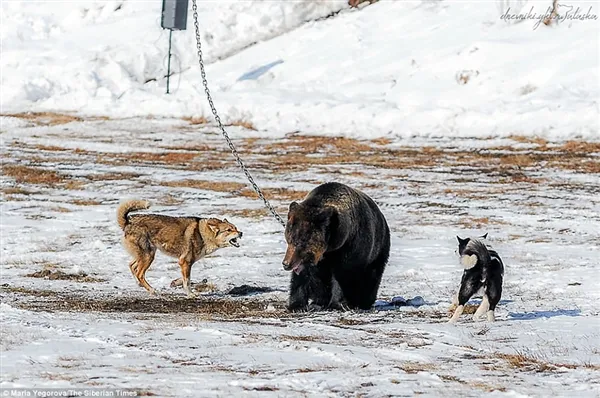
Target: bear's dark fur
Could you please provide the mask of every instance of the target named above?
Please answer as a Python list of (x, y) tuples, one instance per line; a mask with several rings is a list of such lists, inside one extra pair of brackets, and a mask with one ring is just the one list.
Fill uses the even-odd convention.
[(332, 309), (351, 308), (370, 309), (375, 301), (382, 276), (389, 256), (390, 246), (390, 235), (388, 226), (385, 218), (373, 200), (364, 193), (339, 183), (326, 183), (312, 190), (301, 203), (294, 202), (290, 204), (285, 236), (288, 245), (283, 264), (285, 270), (292, 270), (288, 308), (292, 311), (308, 309), (310, 299), (315, 307)]

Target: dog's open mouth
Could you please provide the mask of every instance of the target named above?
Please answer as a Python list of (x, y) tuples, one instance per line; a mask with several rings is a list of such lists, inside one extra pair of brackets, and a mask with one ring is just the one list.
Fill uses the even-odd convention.
[(238, 241), (238, 240), (237, 236), (236, 238), (233, 238), (229, 240), (229, 244), (235, 247), (239, 247), (240, 245)]

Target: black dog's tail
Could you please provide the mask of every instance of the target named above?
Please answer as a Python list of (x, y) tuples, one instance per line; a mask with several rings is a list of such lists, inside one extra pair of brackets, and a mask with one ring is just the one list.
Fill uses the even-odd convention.
[(485, 280), (492, 278), (502, 277), (504, 273), (504, 265), (500, 257), (496, 251), (479, 240), (475, 239), (471, 239), (465, 247), (461, 261), (465, 269), (469, 269), (480, 265), (482, 269), (482, 279)]
[(127, 215), (132, 211), (148, 209), (150, 205), (148, 201), (140, 200), (131, 200), (121, 204), (118, 208), (117, 213), (117, 221), (122, 230), (124, 229), (128, 222)]
[(490, 254), (486, 245), (482, 242), (476, 239), (470, 239), (465, 248), (462, 254), (461, 261), (462, 264), (465, 269), (469, 269), (476, 266), (480, 266), (484, 269), (488, 268), (491, 264), (492, 260)]

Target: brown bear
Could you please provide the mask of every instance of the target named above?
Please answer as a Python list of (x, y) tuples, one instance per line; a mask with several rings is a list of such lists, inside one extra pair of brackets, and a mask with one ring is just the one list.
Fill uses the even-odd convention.
[(386, 219), (372, 199), (365, 194), (341, 183), (330, 182), (321, 185), (312, 190), (301, 203), (292, 202), (289, 207), (288, 218), (285, 231), (285, 238), (288, 246), (283, 262), (284, 270), (292, 271), (288, 308), (291, 311), (328, 308), (335, 309), (370, 309), (375, 301), (382, 276), (389, 256), (390, 246), (390, 234)]

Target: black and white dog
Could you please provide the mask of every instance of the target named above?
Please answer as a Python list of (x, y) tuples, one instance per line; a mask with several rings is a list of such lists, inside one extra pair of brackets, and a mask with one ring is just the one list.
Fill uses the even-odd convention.
[[(458, 305), (449, 323), (455, 323), (461, 315), (468, 300), (474, 295), (478, 293), (483, 294), (483, 300), (473, 316), (473, 320), (479, 320), (483, 313), (487, 313), (487, 320), (492, 323), (495, 319), (494, 311), (501, 297), (504, 271), (504, 265), (498, 253), (479, 239), (473, 239), (469, 238), (463, 239), (457, 236), (459, 245), (458, 252), (460, 256), (460, 261), (464, 268), (464, 272), (461, 281), (460, 286), (454, 304)], [(487, 233), (480, 238), (487, 239)]]

